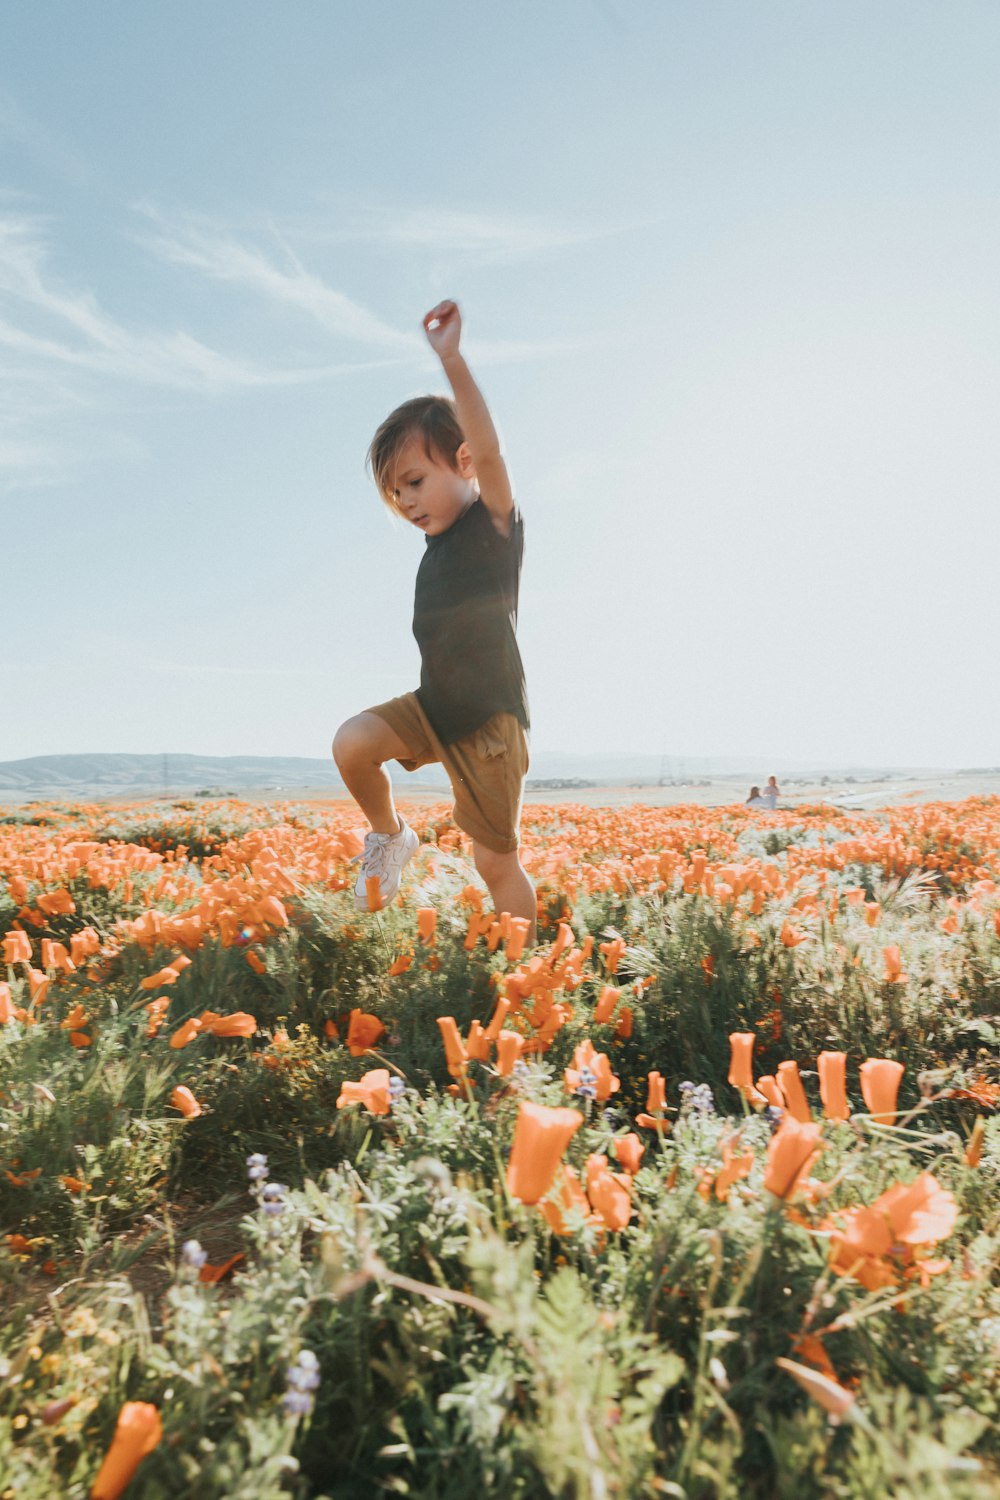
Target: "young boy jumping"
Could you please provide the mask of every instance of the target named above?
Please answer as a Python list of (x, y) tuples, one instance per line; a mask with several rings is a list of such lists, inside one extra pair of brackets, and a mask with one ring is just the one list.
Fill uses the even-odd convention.
[(461, 316), (456, 303), (445, 300), (426, 314), (422, 325), (450, 383), (454, 399), (437, 396), (417, 397), (394, 410), (377, 429), (367, 457), (378, 490), (390, 509), (425, 533), (425, 552), (417, 572), (413, 626), (421, 657), (420, 689), (375, 706), (346, 721), (335, 734), (332, 753), (345, 784), (370, 823), (355, 891), (357, 908), (368, 911), (367, 879), (377, 876), (382, 907), (397, 893), (403, 868), (419, 847), (417, 835), (396, 813), (386, 761), (395, 758), (408, 772), (432, 762), (442, 762), (454, 792), (454, 822), (471, 838), (475, 865), (489, 889), (495, 911), (530, 920), (528, 942), (535, 941), (536, 894), (519, 860), (519, 817), (528, 756), (529, 717), (523, 668), (515, 634), (524, 528), (490, 412), (460, 351)]

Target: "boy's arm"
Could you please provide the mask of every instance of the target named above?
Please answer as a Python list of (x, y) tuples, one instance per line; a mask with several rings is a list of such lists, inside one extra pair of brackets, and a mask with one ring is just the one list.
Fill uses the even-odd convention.
[(454, 395), (459, 424), (464, 434), (479, 483), (480, 495), (496, 527), (505, 535), (509, 534), (514, 504), (510, 478), (500, 448), (498, 436), (486, 403), (459, 349), (461, 317), (455, 302), (447, 301), (439, 304), (424, 317), (423, 325), (429, 341), (440, 359)]

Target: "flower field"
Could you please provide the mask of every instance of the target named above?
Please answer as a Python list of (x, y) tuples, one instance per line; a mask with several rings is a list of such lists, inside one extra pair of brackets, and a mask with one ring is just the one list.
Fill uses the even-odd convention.
[(526, 807), (523, 860), (539, 891), (538, 945), (526, 947), (526, 925), (489, 910), (465, 842), (444, 807), (402, 809), (423, 840), (397, 902), (379, 914), (355, 911), (352, 864), (364, 832), (351, 805), (165, 801), (124, 807), (33, 805), (0, 817), (0, 1500), (134, 1500), (503, 1496), (584, 1500), (641, 1496), (949, 1499), (1000, 1495), (1000, 1064), (1000, 798), (857, 814), (820, 805), (762, 814), (741, 807)]

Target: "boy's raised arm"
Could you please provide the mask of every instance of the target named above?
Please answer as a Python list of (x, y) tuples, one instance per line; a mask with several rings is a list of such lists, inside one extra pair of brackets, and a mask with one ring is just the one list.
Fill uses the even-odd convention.
[(509, 474), (501, 452), (497, 433), (485, 401), (460, 351), (461, 315), (453, 300), (437, 304), (422, 321), (428, 339), (441, 361), (454, 395), (458, 419), (466, 440), (479, 483), (480, 496), (496, 527), (505, 534), (509, 532), (514, 503)]

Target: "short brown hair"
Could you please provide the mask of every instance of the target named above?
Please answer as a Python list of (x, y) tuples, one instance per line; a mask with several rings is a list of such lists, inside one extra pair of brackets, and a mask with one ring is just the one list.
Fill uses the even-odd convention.
[(456, 455), (465, 438), (458, 421), (454, 402), (445, 396), (420, 396), (407, 401), (390, 413), (380, 425), (373, 438), (366, 456), (366, 464), (384, 501), (395, 512), (399, 512), (393, 496), (392, 468), (403, 447), (412, 438), (422, 439), (425, 452), (430, 459), (438, 458), (457, 472)]

